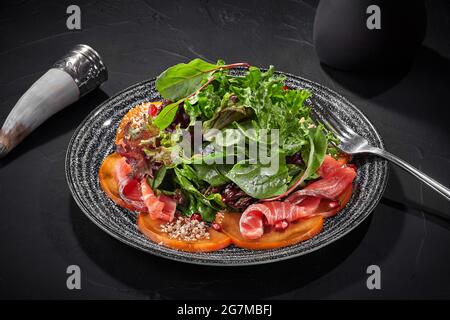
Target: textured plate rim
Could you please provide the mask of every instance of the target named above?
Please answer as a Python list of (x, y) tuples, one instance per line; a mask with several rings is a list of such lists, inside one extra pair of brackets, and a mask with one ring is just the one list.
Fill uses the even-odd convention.
[[(302, 251), (285, 256), (277, 257), (273, 259), (265, 259), (251, 261), (232, 263), (228, 263), (212, 261), (187, 260), (173, 256), (167, 256), (157, 250), (147, 250), (133, 242), (123, 235), (115, 233), (93, 216), (88, 208), (86, 208), (73, 186), (72, 179), (70, 175), (70, 154), (76, 137), (87, 121), (108, 103), (127, 92), (146, 83), (151, 82), (156, 80), (156, 78), (151, 78), (136, 83), (118, 92), (103, 102), (88, 114), (78, 126), (75, 130), (70, 140), (66, 151), (65, 162), (65, 173), (67, 182), (73, 198), (78, 206), (89, 219), (102, 230), (114, 238), (126, 244), (143, 252), (174, 261), (197, 265), (215, 266), (222, 267), (238, 267), (274, 263), (299, 257), (316, 251), (339, 240), (351, 232), (370, 216), (379, 203), (385, 191), (387, 185), (389, 173), (389, 169), (387, 161), (383, 160), (385, 169), (380, 190), (376, 197), (366, 209), (366, 211), (355, 219), (352, 224), (342, 231), (336, 234), (333, 238), (328, 241)], [(345, 97), (333, 90), (323, 85), (311, 80), (282, 71), (276, 71), (275, 73), (303, 82), (307, 83), (321, 90), (326, 92), (342, 101), (360, 116), (367, 123), (377, 139), (380, 143), (380, 148), (384, 149), (384, 142), (381, 136), (372, 123), (365, 114)]]

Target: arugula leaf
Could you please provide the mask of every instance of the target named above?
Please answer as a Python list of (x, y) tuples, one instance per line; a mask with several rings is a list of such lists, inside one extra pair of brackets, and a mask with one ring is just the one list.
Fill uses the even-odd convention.
[(213, 117), (209, 120), (204, 123), (203, 127), (205, 130), (214, 128), (217, 129), (222, 129), (229, 125), (229, 124), (239, 120), (244, 119), (251, 115), (251, 111), (246, 108), (240, 107), (227, 107), (215, 113)]
[(165, 176), (167, 171), (167, 167), (163, 166), (156, 172), (155, 177), (153, 180), (152, 187), (153, 190), (156, 190), (161, 184), (164, 179)]
[[(252, 109), (256, 115), (251, 123), (251, 127), (255, 128), (278, 129), (280, 136), (280, 145), (283, 152), (287, 155), (292, 155), (301, 150), (309, 143), (307, 135), (308, 127), (312, 122), (309, 116), (310, 108), (303, 104), (311, 94), (308, 90), (285, 90), (284, 85), (285, 77), (275, 74), (272, 65), (266, 72), (262, 72), (257, 68), (251, 67), (248, 73), (243, 77), (230, 79), (230, 89), (239, 99), (238, 105)], [(303, 117), (303, 122), (298, 121)]]

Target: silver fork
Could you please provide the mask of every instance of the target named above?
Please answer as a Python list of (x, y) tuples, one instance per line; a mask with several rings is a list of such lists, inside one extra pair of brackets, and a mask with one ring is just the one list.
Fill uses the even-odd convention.
[(339, 145), (336, 146), (342, 151), (348, 154), (359, 154), (364, 153), (373, 154), (389, 160), (416, 177), (450, 201), (450, 189), (420, 171), (405, 161), (390, 153), (382, 149), (371, 146), (367, 140), (355, 132), (336, 116), (332, 112), (325, 110), (326, 108), (319, 109), (317, 108), (312, 108), (313, 117), (323, 123), (327, 129), (334, 133), (340, 141)]

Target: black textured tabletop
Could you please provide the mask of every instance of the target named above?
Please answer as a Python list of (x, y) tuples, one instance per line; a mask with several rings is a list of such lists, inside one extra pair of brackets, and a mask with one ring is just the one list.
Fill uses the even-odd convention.
[[(51, 118), (28, 137), (0, 163), (0, 298), (121, 298), (126, 299), (247, 298), (301, 299), (334, 298), (341, 299), (450, 298), (450, 222), (435, 216), (450, 211), (450, 204), (411, 176), (392, 166), (387, 189), (382, 200), (370, 218), (344, 238), (312, 254), (284, 262), (262, 266), (226, 268), (187, 265), (152, 256), (122, 244), (98, 228), (85, 217), (72, 198), (65, 179), (64, 162), (67, 145), (76, 127), (89, 112), (109, 97), (132, 84), (155, 76), (169, 66), (198, 57), (213, 61), (221, 58), (229, 62), (245, 61), (263, 67), (273, 64), (278, 69), (316, 81), (342, 94), (362, 110), (383, 136), (387, 149), (444, 183), (450, 185), (449, 107), (450, 71), (450, 7), (447, 0), (428, 1), (428, 24), (426, 37), (412, 65), (406, 70), (369, 76), (334, 70), (319, 63), (312, 41), (312, 27), (318, 0), (272, 1), (75, 1), (81, 10), (81, 30), (68, 30), (66, 25), (68, 1), (2, 1), (0, 9), (0, 122), (4, 121), (17, 100), (56, 60), (77, 43), (89, 44), (101, 54), (109, 71), (109, 79), (102, 87)], [(81, 290), (69, 290), (66, 284), (69, 265), (78, 265), (81, 271)], [(381, 289), (369, 290), (367, 286), (367, 268), (372, 265), (380, 266)]]

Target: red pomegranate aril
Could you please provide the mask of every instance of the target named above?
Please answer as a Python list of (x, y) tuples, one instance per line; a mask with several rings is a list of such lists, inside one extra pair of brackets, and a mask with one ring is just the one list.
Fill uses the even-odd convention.
[(218, 231), (222, 231), (220, 230), (222, 229), (220, 224), (214, 222), (214, 223), (211, 224), (211, 226), (214, 230)]
[(151, 104), (149, 108), (149, 115), (153, 117), (157, 115), (159, 110), (157, 106), (153, 104)]
[(283, 90), (290, 90), (290, 88), (289, 87), (285, 85), (284, 87), (283, 85)]
[(285, 220), (281, 220), (277, 222), (276, 222), (274, 226), (274, 229), (277, 231), (282, 231), (286, 229), (289, 225), (289, 222)]
[(202, 218), (200, 214), (196, 213), (195, 213), (191, 215), (190, 219), (192, 220), (196, 220), (200, 222), (201, 220), (202, 222)]
[(340, 206), (340, 205), (339, 201), (331, 201), (330, 203), (329, 201), (328, 207), (331, 209), (333, 209), (339, 206)]

